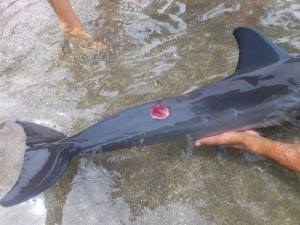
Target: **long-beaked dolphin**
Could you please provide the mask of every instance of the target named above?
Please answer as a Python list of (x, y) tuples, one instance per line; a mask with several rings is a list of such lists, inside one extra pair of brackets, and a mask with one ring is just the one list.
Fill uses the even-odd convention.
[(65, 171), (72, 157), (80, 153), (97, 152), (103, 152), (164, 142), (183, 137), (188, 137), (192, 139), (215, 135), (229, 131), (238, 131), (274, 125), (298, 116), (300, 112), (300, 58), (294, 57), (282, 50), (261, 33), (252, 28), (240, 27), (233, 32), (240, 50), (237, 68), (233, 74), (225, 79), (203, 88), (175, 97), (155, 101), (129, 108), (112, 115), (75, 135), (67, 138), (62, 134), (43, 126), (26, 122), (18, 122), (24, 129), (26, 136), (26, 143), (28, 147), (25, 152), (23, 167), (16, 183), (13, 187), (1, 200), (0, 204), (5, 207), (16, 205), (29, 199), (44, 191), (56, 182)]

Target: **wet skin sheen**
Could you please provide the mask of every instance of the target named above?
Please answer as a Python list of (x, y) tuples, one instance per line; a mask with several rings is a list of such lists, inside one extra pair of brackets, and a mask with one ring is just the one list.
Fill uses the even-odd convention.
[[(25, 152), (23, 168), (16, 184), (4, 197), (0, 202), (1, 206), (11, 206), (28, 200), (46, 189), (56, 182), (66, 169), (73, 155), (94, 152), (102, 152), (147, 145), (168, 141), (174, 139), (185, 137), (193, 139), (214, 135), (229, 131), (240, 131), (252, 128), (263, 127), (274, 125), (298, 116), (300, 111), (300, 96), (299, 83), (300, 59), (292, 56), (280, 49), (262, 34), (252, 28), (237, 28), (234, 32), (240, 51), (240, 55), (238, 65), (234, 74), (225, 79), (207, 87), (176, 97), (165, 99), (144, 104), (121, 111), (71, 137), (63, 139), (63, 135), (49, 128), (26, 122), (18, 122), (24, 129), (27, 136), (27, 143), (29, 147)], [(153, 118), (152, 107), (164, 110), (162, 118)]]

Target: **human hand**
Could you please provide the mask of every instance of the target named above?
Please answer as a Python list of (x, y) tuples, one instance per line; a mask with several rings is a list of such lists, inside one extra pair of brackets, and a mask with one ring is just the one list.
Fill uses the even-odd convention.
[(251, 146), (250, 148), (249, 143), (254, 143), (257, 139), (261, 139), (262, 137), (256, 132), (252, 130), (246, 130), (248, 131), (240, 132), (228, 132), (218, 135), (199, 139), (195, 141), (195, 146), (200, 147), (198, 146), (207, 145), (225, 145), (231, 147), (246, 150), (250, 150), (251, 152)]
[(243, 132), (229, 132), (214, 136), (210, 137), (202, 138), (195, 141), (195, 146), (210, 145), (224, 145), (248, 151), (252, 153), (257, 154), (275, 161), (281, 165), (299, 173), (300, 173), (300, 144), (292, 144), (275, 141), (261, 137), (259, 134), (252, 130), (248, 130)]

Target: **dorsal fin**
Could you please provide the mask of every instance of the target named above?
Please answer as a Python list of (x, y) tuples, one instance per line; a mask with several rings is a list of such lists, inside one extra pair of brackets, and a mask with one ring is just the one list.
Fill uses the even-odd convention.
[(281, 60), (289, 59), (293, 57), (287, 53), (280, 48), (260, 32), (252, 28), (240, 27), (235, 29), (233, 33), (235, 37), (239, 47), (239, 59), (237, 67), (233, 75), (237, 75), (247, 73), (264, 67), (275, 63)]

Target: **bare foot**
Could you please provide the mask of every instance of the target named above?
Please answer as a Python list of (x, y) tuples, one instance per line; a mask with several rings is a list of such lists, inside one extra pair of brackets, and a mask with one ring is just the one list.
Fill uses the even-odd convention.
[(127, 0), (128, 3), (140, 3), (142, 1), (140, 0)]
[(66, 42), (67, 44), (68, 42), (73, 44), (84, 50), (89, 50), (101, 52), (105, 52), (108, 48), (108, 43), (102, 42), (95, 39), (91, 32), (83, 31), (80, 33), (75, 33), (77, 34), (69, 33), (65, 33), (66, 39), (67, 39)]
[(82, 28), (83, 29), (71, 28), (73, 29), (63, 27), (61, 26), (62, 31), (63, 31), (66, 36), (90, 36), (88, 32), (87, 32)]

